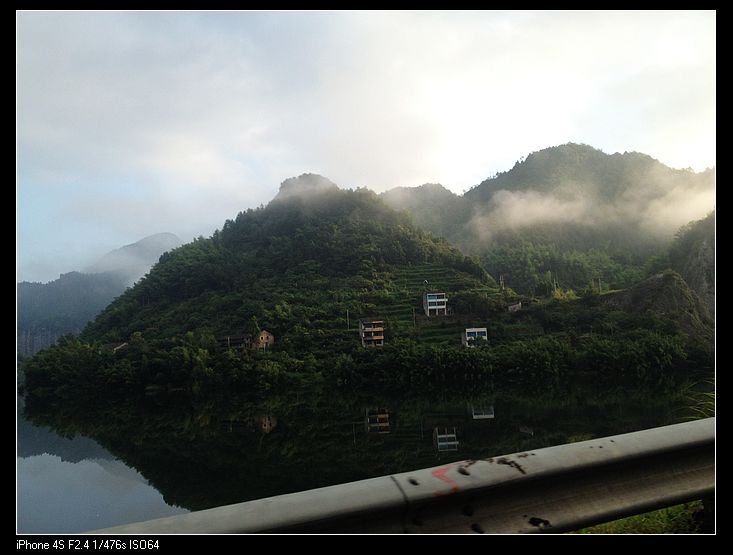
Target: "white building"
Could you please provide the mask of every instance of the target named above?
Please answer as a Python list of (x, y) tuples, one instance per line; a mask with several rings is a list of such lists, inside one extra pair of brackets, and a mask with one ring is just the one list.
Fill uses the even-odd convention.
[(438, 451), (457, 451), (459, 446), (459, 442), (457, 439), (456, 427), (450, 428), (445, 427), (443, 428), (435, 427), (433, 433), (434, 444)]
[(466, 328), (464, 332), (462, 332), (462, 344), (465, 346), (471, 346), (472, 342), (479, 339), (488, 340), (487, 332), (487, 328)]
[(423, 306), (426, 316), (447, 315), (447, 297), (446, 293), (425, 293), (423, 296)]

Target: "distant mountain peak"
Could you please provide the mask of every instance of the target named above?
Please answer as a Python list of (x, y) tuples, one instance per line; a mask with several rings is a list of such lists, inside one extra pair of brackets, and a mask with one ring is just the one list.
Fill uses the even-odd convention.
[(278, 193), (274, 200), (283, 200), (295, 197), (299, 197), (306, 201), (311, 196), (340, 190), (338, 186), (327, 178), (318, 174), (308, 173), (304, 173), (299, 176), (289, 178), (282, 182)]
[(457, 196), (456, 195), (439, 183), (426, 183), (415, 187), (396, 187), (381, 194), (386, 197), (391, 193), (396, 192), (419, 193), (430, 193), (445, 194), (453, 196)]
[(94, 273), (113, 272), (127, 277), (130, 281), (134, 281), (146, 273), (152, 265), (156, 263), (160, 255), (181, 245), (181, 239), (172, 233), (164, 232), (147, 236), (137, 242), (129, 244), (109, 252), (92, 265), (84, 270), (88, 273)]
[(123, 246), (122, 248), (133, 246), (154, 245), (178, 245), (182, 244), (181, 239), (176, 235), (170, 232), (162, 232), (147, 236), (132, 244)]

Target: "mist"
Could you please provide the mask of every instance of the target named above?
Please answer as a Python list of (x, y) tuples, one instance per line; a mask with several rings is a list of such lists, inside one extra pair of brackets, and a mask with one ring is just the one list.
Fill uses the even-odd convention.
[(531, 184), (527, 190), (514, 191), (503, 189), (496, 190), (487, 204), (473, 206), (472, 217), (464, 227), (475, 237), (484, 242), (491, 242), (495, 235), (508, 231), (516, 232), (537, 226), (557, 224), (570, 224), (597, 228), (612, 227), (633, 229), (654, 239), (665, 241), (671, 240), (676, 232), (689, 222), (703, 218), (715, 208), (715, 189), (714, 172), (710, 170), (702, 173), (683, 172), (690, 180), (682, 182), (679, 171), (671, 178), (667, 175), (647, 175), (618, 194), (610, 195), (599, 182), (562, 182), (546, 192), (543, 184), (534, 189)]

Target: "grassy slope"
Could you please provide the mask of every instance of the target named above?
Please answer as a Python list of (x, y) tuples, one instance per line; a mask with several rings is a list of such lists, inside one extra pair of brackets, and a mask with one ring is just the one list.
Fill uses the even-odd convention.
[(578, 533), (589, 534), (649, 534), (672, 533), (701, 533), (701, 520), (703, 505), (701, 501), (696, 501), (630, 517), (582, 529)]

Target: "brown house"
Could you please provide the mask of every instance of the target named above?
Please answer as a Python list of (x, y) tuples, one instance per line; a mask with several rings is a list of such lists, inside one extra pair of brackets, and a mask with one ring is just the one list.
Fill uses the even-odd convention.
[(260, 417), (259, 421), (261, 430), (265, 433), (269, 433), (273, 431), (277, 426), (278, 421), (277, 417), (270, 415), (266, 415), (261, 417)]
[(233, 348), (240, 347), (245, 350), (250, 349), (259, 349), (266, 350), (274, 345), (274, 335), (266, 330), (262, 330), (256, 335), (247, 334), (243, 336), (227, 336), (218, 338), (219, 343), (229, 348)]
[(274, 343), (274, 335), (267, 331), (266, 330), (262, 330), (252, 338), (251, 349), (259, 349), (266, 350), (271, 347)]

